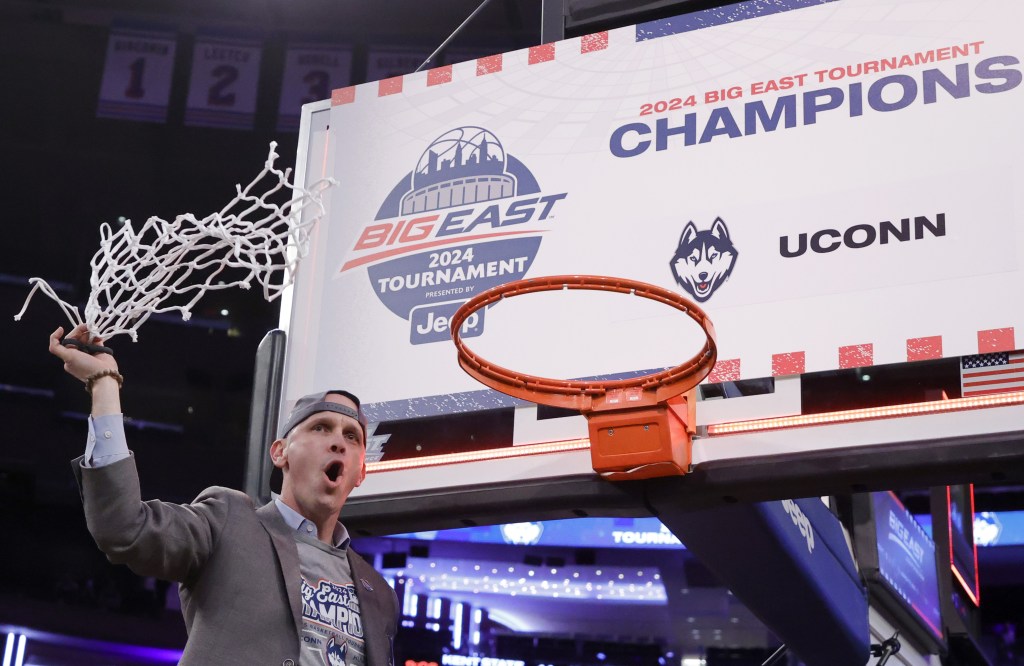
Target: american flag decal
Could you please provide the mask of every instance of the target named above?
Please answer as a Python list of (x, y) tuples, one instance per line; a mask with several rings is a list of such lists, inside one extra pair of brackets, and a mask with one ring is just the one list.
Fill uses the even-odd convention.
[(1024, 390), (1024, 352), (1016, 351), (1014, 352), (1001, 352), (961, 357), (961, 385), (963, 397), (987, 394), (1012, 392)]

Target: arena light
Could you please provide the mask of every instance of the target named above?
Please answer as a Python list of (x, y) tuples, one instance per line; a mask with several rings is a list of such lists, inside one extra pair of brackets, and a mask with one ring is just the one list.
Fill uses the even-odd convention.
[(23, 666), (27, 638), (24, 634), (8, 633), (4, 650), (3, 662), (3, 666)]
[(977, 595), (975, 595), (970, 584), (966, 581), (955, 565), (951, 565), (951, 569), (954, 576), (958, 581), (967, 595), (976, 607), (980, 605), (980, 600)]
[[(966, 594), (976, 607), (980, 606), (980, 584), (978, 566), (977, 541), (973, 538), (971, 546), (973, 550), (974, 570), (974, 577), (973, 584), (969, 583), (959, 569), (954, 555), (953, 536), (953, 526), (951, 518), (951, 508), (952, 503), (951, 492), (951, 486), (946, 486), (947, 516), (950, 517), (948, 529), (949, 533), (948, 539), (949, 543), (949, 559), (952, 572)], [(974, 495), (974, 485), (969, 483), (970, 513), (972, 519), (975, 514)]]
[(821, 425), (826, 425), (911, 416), (965, 411), (993, 407), (1011, 406), (1024, 404), (1024, 390), (1009, 393), (997, 394), (870, 408), (839, 411), (807, 415), (760, 419), (730, 423), (717, 424), (708, 426), (708, 435), (713, 436)]
[(26, 666), (24, 661), (27, 648), (27, 640), (30, 636), (38, 644), (57, 646), (74, 649), (77, 654), (116, 656), (127, 657), (132, 663), (159, 664), (178, 664), (182, 656), (182, 650), (121, 643), (85, 638), (26, 628), (15, 628), (13, 632), (8, 633), (4, 654), (4, 659), (0, 666)]
[(6, 638), (4, 651), (3, 666), (11, 666), (11, 662), (16, 638), (14, 633), (8, 633)]
[(454, 606), (453, 618), (454, 622), (453, 631), (453, 647), (455, 650), (459, 650), (462, 644), (463, 622), (464, 604), (458, 601)]

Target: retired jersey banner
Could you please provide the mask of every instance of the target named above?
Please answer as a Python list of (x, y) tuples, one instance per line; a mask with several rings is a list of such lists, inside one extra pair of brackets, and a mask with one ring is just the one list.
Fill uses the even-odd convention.
[(169, 30), (138, 29), (114, 26), (110, 34), (97, 111), (99, 117), (135, 120), (162, 123), (166, 121), (176, 49), (176, 34)]
[[(339, 376), (393, 417), (423, 415), (431, 404), (475, 405), (460, 398), (481, 388), (458, 367), (446, 323), (460, 303), (489, 287), (525, 277), (587, 273), (634, 279), (676, 290), (705, 309), (717, 330), (720, 358), (710, 381), (726, 381), (1010, 350), (1022, 346), (1024, 218), (1024, 85), (1024, 4), (1014, 1), (792, 0), (774, 3), (748, 2), (333, 91), (328, 164), (337, 181), (315, 253), (300, 268), (318, 287), (298, 292), (291, 344), (304, 346), (289, 367), (287, 395), (330, 386)], [(618, 375), (651, 367), (630, 367), (619, 353), (629, 345), (599, 344), (581, 333), (578, 344), (595, 346), (588, 362), (560, 377)], [(504, 366), (520, 370), (547, 352), (545, 344), (509, 348)], [(466, 322), (465, 340), (484, 332), (508, 305), (500, 303)], [(557, 304), (536, 322), (558, 321)], [(551, 334), (570, 337), (578, 332), (564, 326)], [(676, 350), (677, 363), (697, 350)]]
[(185, 124), (193, 126), (242, 129), (252, 129), (254, 125), (262, 46), (256, 39), (228, 36), (198, 35), (195, 44), (190, 85), (185, 114)]
[(381, 80), (412, 73), (429, 57), (430, 51), (423, 51), (383, 47), (385, 48), (370, 48), (367, 55), (366, 75), (365, 80), (369, 82), (377, 82)]
[(287, 50), (278, 113), (277, 131), (298, 131), (302, 105), (330, 98), (332, 90), (349, 85), (351, 81), (352, 49), (313, 44), (290, 44)]

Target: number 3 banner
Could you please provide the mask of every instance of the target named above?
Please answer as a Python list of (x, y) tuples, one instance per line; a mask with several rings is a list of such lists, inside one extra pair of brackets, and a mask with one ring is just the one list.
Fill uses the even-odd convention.
[(310, 44), (291, 44), (287, 51), (278, 116), (277, 131), (298, 131), (302, 105), (313, 102), (330, 98), (332, 89), (349, 86), (351, 77), (352, 52), (348, 49), (334, 48)]
[(190, 85), (185, 117), (185, 124), (193, 126), (244, 129), (253, 129), (254, 122), (262, 46), (254, 39), (207, 35), (199, 35), (196, 39)]
[(98, 117), (126, 119), (162, 123), (166, 121), (175, 54), (175, 35), (171, 30), (160, 31), (115, 27), (110, 34), (97, 111)]

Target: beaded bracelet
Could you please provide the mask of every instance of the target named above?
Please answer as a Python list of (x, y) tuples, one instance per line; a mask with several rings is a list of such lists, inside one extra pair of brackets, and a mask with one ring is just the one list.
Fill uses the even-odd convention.
[(105, 369), (97, 372), (87, 377), (85, 381), (85, 391), (91, 395), (95, 382), (104, 377), (111, 377), (116, 380), (119, 390), (123, 385), (124, 378), (118, 371), (111, 369)]

